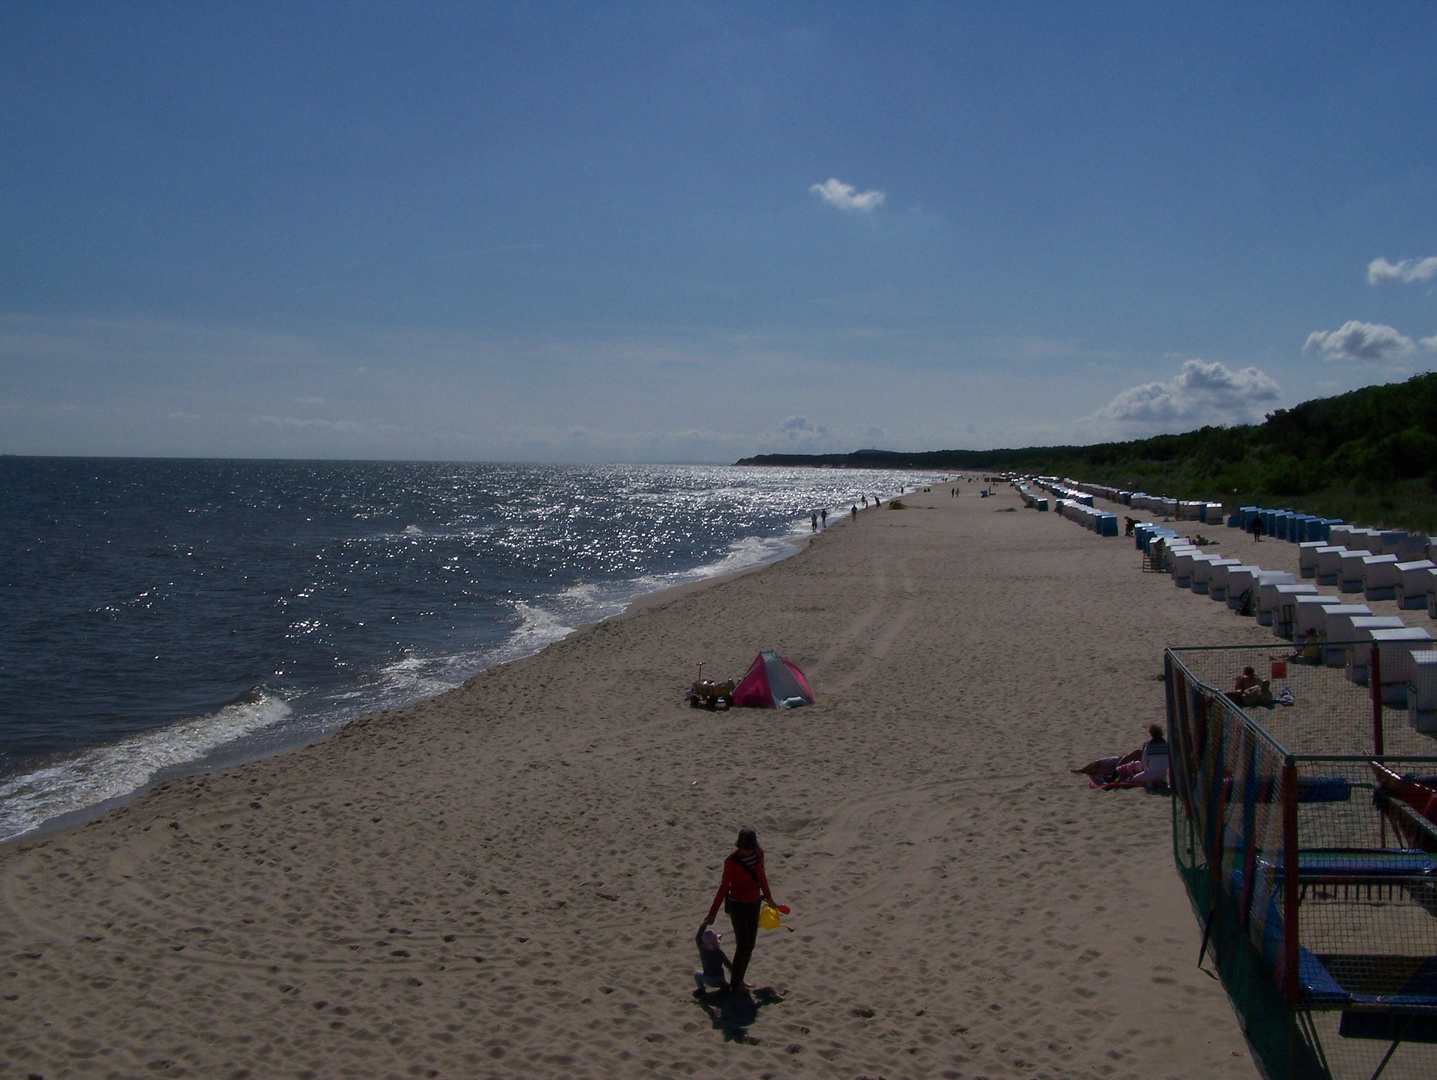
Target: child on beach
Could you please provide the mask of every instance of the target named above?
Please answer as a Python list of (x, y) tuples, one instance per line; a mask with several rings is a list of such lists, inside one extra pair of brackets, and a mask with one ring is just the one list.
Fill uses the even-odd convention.
[(727, 991), (729, 985), (724, 973), (726, 968), (732, 969), (731, 962), (721, 949), (721, 935), (707, 926), (701, 926), (696, 936), (696, 942), (702, 967), (693, 973), (697, 988), (694, 993), (696, 997), (704, 997), (709, 987)]

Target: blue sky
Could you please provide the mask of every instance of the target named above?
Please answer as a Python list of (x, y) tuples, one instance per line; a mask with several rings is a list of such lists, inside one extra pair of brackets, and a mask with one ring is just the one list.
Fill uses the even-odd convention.
[(971, 448), (1124, 438), (1258, 418), (1277, 407), (1437, 367), (1437, 4), (1292, 4), (163, 4), (9, 3), (0, 7), (0, 452), (23, 453), (618, 461), (723, 461), (760, 451)]

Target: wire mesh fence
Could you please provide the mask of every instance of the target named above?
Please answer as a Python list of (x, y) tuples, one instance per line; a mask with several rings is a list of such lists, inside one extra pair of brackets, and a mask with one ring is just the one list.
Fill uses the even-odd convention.
[[(1365, 640), (1289, 646), (1276, 640), (1271, 645), (1181, 649), (1175, 651), (1195, 680), (1220, 693), (1241, 696), (1243, 710), (1286, 750), (1296, 754), (1406, 755), (1419, 757), (1437, 752), (1433, 738), (1410, 727), (1404, 680), (1401, 684), (1403, 695), (1396, 694), (1387, 675), (1405, 676), (1397, 651), (1377, 649), (1379, 686), (1384, 689), (1379, 705), (1371, 684), (1373, 643)], [(1256, 683), (1244, 694), (1238, 683), (1249, 668)]]
[(1405, 727), (1405, 718), (1348, 677), (1352, 672), (1293, 653), (1238, 647), (1168, 650), (1165, 658), (1172, 767), (1175, 859), (1219, 970), (1255, 1053), (1268, 1077), (1437, 1077), (1437, 760), (1431, 740)]

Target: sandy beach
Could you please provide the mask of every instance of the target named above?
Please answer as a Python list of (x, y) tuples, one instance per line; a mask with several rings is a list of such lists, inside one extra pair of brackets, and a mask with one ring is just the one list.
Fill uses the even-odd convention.
[[(1131, 540), (1100, 538), (1054, 515), (1022, 510), (1014, 492), (950, 499), (947, 487), (904, 498), (910, 509), (841, 516), (797, 555), (757, 572), (652, 601), (423, 704), (362, 719), (322, 743), (243, 767), (166, 784), (91, 824), (0, 848), (0, 1075), (22, 1077), (619, 1077), (1252, 1077), (1257, 1074), (1219, 982), (1196, 966), (1199, 931), (1170, 858), (1170, 800), (1138, 791), (1094, 792), (1069, 767), (1138, 745), (1148, 722), (1163, 719), (1163, 646), (1274, 641), (1267, 629), (1141, 570)], [(773, 999), (693, 998), (694, 935), (740, 825), (756, 827), (790, 931), (762, 932), (748, 977)], [(758, 649), (773, 647), (805, 669), (818, 704), (794, 712), (689, 710), (681, 698), (700, 660), (709, 674), (739, 676)], [(1270, 543), (1261, 554), (1280, 569), (1291, 546)]]

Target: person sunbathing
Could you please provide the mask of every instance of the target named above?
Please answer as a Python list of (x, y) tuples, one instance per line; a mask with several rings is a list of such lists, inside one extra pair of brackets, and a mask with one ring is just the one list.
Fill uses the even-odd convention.
[(1261, 679), (1256, 675), (1253, 667), (1247, 665), (1235, 681), (1233, 690), (1226, 692), (1226, 696), (1237, 705), (1246, 706), (1267, 704), (1273, 701), (1269, 681)]
[(1149, 738), (1146, 743), (1120, 757), (1099, 758), (1071, 771), (1075, 774), (1086, 774), (1095, 785), (1104, 786), (1117, 784), (1154, 786), (1166, 782), (1169, 768), (1168, 746), (1161, 725), (1154, 723), (1148, 727)]

